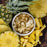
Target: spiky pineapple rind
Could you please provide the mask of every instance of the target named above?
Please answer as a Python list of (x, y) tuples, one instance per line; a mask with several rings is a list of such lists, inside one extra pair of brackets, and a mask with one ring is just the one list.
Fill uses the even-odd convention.
[(1, 3), (0, 5), (0, 18), (1, 18), (8, 24), (9, 24), (12, 18), (12, 15), (10, 11), (8, 11), (8, 10), (5, 5), (4, 7)]

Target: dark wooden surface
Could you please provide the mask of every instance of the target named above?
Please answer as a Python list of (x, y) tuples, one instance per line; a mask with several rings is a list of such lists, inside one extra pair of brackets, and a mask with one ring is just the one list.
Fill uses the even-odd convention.
[(7, 0), (0, 0), (0, 5), (1, 3), (5, 5), (5, 4)]

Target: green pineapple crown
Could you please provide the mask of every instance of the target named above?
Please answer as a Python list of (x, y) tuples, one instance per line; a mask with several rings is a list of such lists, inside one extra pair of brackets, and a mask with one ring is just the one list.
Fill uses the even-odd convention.
[(28, 5), (33, 4), (34, 4), (34, 3), (27, 1), (29, 2), (25, 1), (15, 0), (8, 0), (7, 7), (9, 10), (10, 11), (12, 11), (10, 12), (16, 14), (16, 13), (26, 9), (28, 8)]

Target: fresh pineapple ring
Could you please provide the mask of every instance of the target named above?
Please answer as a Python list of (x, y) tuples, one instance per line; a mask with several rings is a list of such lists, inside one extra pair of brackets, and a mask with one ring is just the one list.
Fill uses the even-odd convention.
[(11, 31), (7, 31), (7, 32), (1, 34), (0, 37), (0, 47), (18, 47), (19, 45), (19, 38), (17, 34)]

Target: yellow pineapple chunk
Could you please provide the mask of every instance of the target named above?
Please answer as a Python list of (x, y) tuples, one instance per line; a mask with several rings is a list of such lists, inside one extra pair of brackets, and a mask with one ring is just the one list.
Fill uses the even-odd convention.
[(37, 18), (35, 18), (36, 25), (39, 29), (41, 27), (40, 24), (39, 19)]
[(38, 42), (37, 42), (33, 45), (36, 46), (37, 46)]
[(39, 36), (40, 35), (36, 36), (36, 41), (38, 44), (39, 40)]
[(35, 27), (35, 30), (39, 30), (39, 28), (37, 27)]
[(39, 34), (42, 32), (40, 30), (36, 30), (36, 42), (39, 42)]
[(42, 32), (40, 30), (36, 30), (36, 36), (37, 36)]
[(42, 32), (38, 35), (43, 36), (43, 33)]
[(28, 41), (31, 42), (33, 44), (35, 44), (35, 40), (34, 40), (30, 37), (29, 36)]
[(26, 47), (33, 47), (33, 44), (29, 43), (28, 41), (26, 44)]
[(24, 40), (24, 38), (20, 38), (21, 44), (23, 44)]
[(41, 44), (40, 40), (39, 43), (40, 44)]
[(28, 35), (26, 36), (23, 37), (27, 39), (28, 39)]
[(20, 47), (25, 47), (22, 45), (20, 45)]
[(29, 39), (25, 39), (23, 45), (24, 46), (25, 46), (28, 40)]
[(35, 40), (35, 31), (33, 31), (30, 35), (31, 38)]
[(42, 28), (43, 24), (41, 18), (39, 18), (40, 25)]
[(40, 28), (41, 31), (46, 28), (46, 25), (43, 25), (41, 29)]

